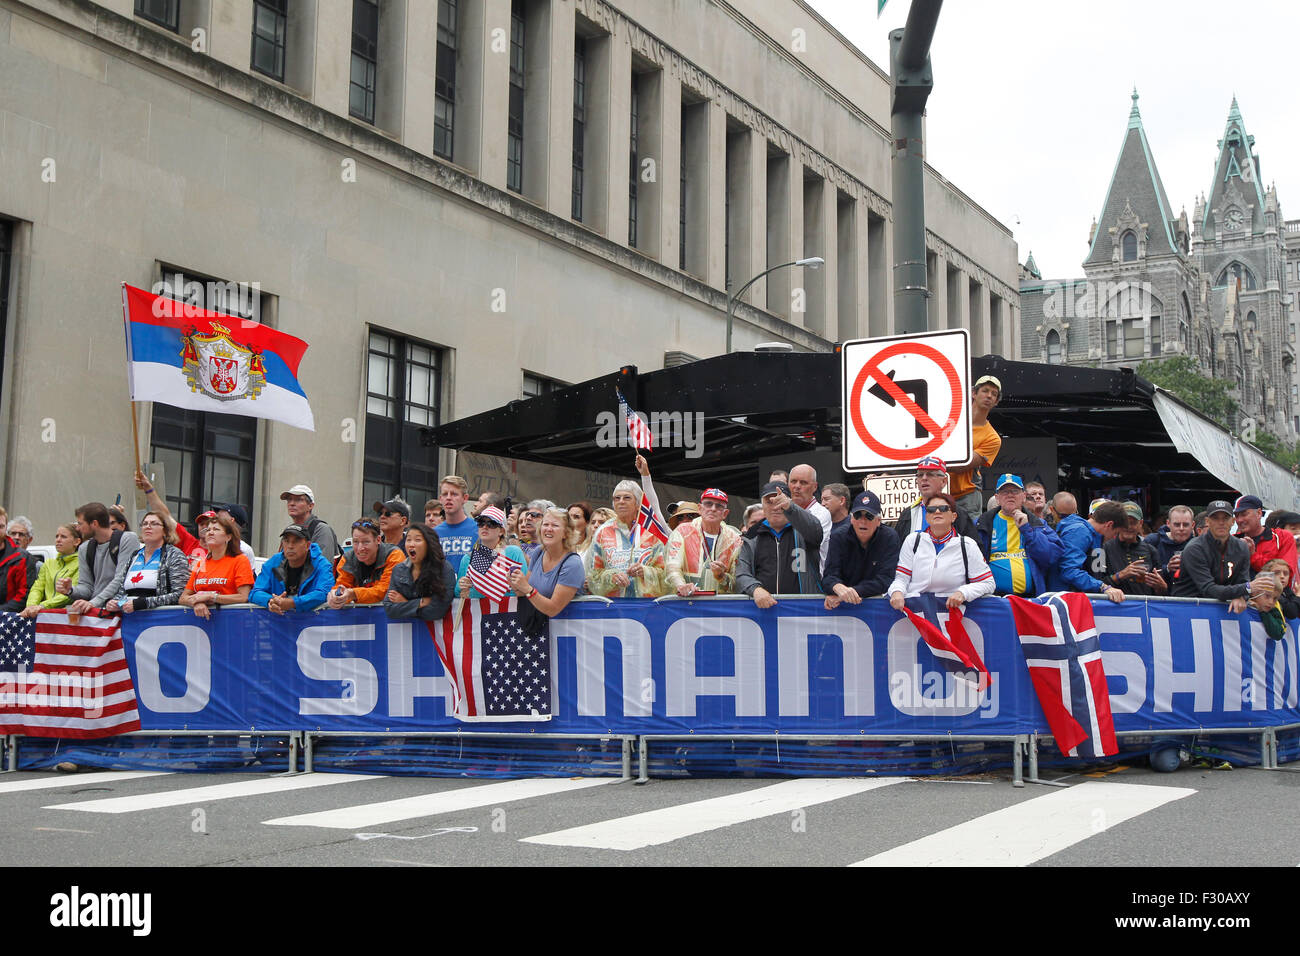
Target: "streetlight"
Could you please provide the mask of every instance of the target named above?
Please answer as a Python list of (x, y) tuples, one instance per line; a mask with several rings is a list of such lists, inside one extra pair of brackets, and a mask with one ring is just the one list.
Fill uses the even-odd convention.
[(760, 273), (749, 280), (736, 292), (729, 297), (728, 302), (726, 329), (726, 355), (732, 351), (732, 339), (735, 303), (744, 292), (758, 280), (779, 269), (794, 266), (807, 267), (816, 269), (824, 265), (825, 260), (821, 257), (809, 257), (774, 266)]

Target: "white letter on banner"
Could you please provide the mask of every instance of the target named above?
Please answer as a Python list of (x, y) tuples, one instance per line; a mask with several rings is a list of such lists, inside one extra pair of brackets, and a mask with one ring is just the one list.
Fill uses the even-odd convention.
[(649, 686), (651, 675), (651, 640), (649, 632), (639, 621), (623, 618), (604, 620), (556, 618), (551, 621), (551, 631), (558, 649), (558, 638), (571, 638), (575, 640), (577, 680), (577, 715), (582, 716), (605, 716), (604, 640), (610, 636), (619, 642), (622, 660), (622, 683), (623, 717), (648, 717), (652, 715), (653, 695), (644, 694), (642, 688)]
[[(407, 622), (386, 621), (386, 628), (388, 652), (388, 708), (390, 717), (414, 717), (414, 702), (416, 698), (442, 698), (444, 702), (444, 714), (450, 714), (453, 708), (451, 684), (444, 675), (414, 675), (413, 668), (412, 625)], [(427, 635), (427, 630), (422, 623), (421, 634)]]
[[(1223, 707), (1224, 711), (1240, 711), (1242, 706), (1242, 693), (1241, 666), (1243, 643), (1238, 620), (1225, 620), (1220, 624), (1222, 637), (1221, 644), (1224, 656)], [(1193, 633), (1209, 635), (1209, 622), (1204, 620), (1193, 620), (1192, 625)]]
[[(194, 625), (149, 626), (135, 640), (138, 682), (137, 691), (141, 704), (155, 713), (198, 713), (209, 704), (211, 683), (211, 649), (209, 637), (203, 629)], [(161, 685), (158, 658), (158, 651), (163, 645), (181, 644), (186, 649), (185, 672), (185, 693), (178, 697), (169, 697), (164, 694)]]
[[(887, 636), (887, 662), (892, 703), (901, 713), (913, 716), (962, 716), (972, 713), (979, 708), (981, 695), (966, 689), (970, 685), (963, 681), (947, 678), (947, 671), (936, 662), (934, 671), (922, 673), (918, 650), (923, 641), (913, 624), (905, 618), (892, 625)], [(962, 621), (974, 647), (983, 660), (985, 652), (982, 631), (968, 616)], [(924, 692), (927, 685), (948, 690), (946, 697)], [(940, 623), (946, 626), (947, 613), (939, 612)]]
[[(695, 716), (697, 696), (734, 696), (736, 716), (764, 716), (765, 708), (763, 632), (756, 622), (747, 618), (683, 618), (670, 625), (665, 637), (666, 677), (666, 717)], [(736, 674), (721, 676), (697, 676), (695, 650), (697, 641), (703, 636), (720, 636), (732, 640)]]
[(1251, 661), (1253, 689), (1251, 704), (1251, 710), (1267, 711), (1271, 708), (1267, 691), (1269, 674), (1266, 661), (1268, 638), (1262, 627), (1257, 630), (1249, 629), (1249, 637), (1251, 648)]
[(309, 679), (324, 681), (351, 681), (355, 692), (351, 698), (299, 698), (299, 714), (303, 716), (322, 715), (366, 715), (374, 709), (378, 698), (378, 677), (372, 664), (363, 658), (323, 658), (320, 651), (324, 643), (348, 641), (369, 641), (374, 639), (373, 625), (324, 625), (304, 628), (297, 637), (297, 662), (302, 673)]
[[(1124, 676), (1126, 687), (1122, 695), (1110, 694), (1110, 705), (1113, 713), (1136, 713), (1147, 700), (1147, 671), (1144, 659), (1139, 653), (1102, 650), (1103, 668), (1107, 677)], [(1142, 635), (1144, 622), (1139, 618), (1096, 614), (1094, 623), (1099, 634), (1123, 634)]]
[(845, 716), (874, 716), (873, 635), (866, 623), (854, 617), (817, 618), (816, 617), (778, 617), (778, 715), (783, 716), (805, 716), (809, 715), (811, 691), (809, 675), (808, 646), (810, 635), (835, 636), (841, 644), (843, 660), (843, 712)]
[[(1267, 695), (1273, 709), (1281, 709), (1283, 705), (1283, 688), (1290, 670), (1290, 657), (1288, 643), (1290, 639), (1270, 641), (1262, 622), (1256, 621), (1250, 624), (1252, 643), (1265, 646), (1265, 653), (1272, 649), (1272, 666), (1268, 670), (1271, 693)], [(1259, 690), (1264, 690), (1263, 683), (1258, 682)], [(1290, 685), (1294, 694), (1294, 679)]]
[[(1156, 618), (1151, 620), (1153, 667), (1154, 671), (1153, 690), (1153, 708), (1156, 713), (1173, 712), (1172, 697), (1173, 693), (1193, 693), (1193, 711), (1204, 712), (1213, 710), (1213, 650), (1208, 622), (1192, 622), (1193, 671), (1176, 673), (1173, 669), (1171, 638), (1168, 619)], [(1206, 627), (1196, 628), (1196, 623), (1205, 623)]]

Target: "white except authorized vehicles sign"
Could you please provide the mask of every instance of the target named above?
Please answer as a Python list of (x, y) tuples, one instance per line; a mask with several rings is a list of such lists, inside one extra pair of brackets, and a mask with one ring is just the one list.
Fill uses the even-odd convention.
[(962, 329), (848, 341), (842, 345), (842, 456), (844, 471), (880, 471), (906, 469), (928, 456), (941, 457), (950, 467), (970, 461), (973, 451), (969, 393), (970, 373), (969, 332)]

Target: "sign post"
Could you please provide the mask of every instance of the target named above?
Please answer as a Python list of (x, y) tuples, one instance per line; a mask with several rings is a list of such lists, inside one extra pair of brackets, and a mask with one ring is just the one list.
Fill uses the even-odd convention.
[(969, 331), (960, 329), (941, 332), (912, 334), (848, 341), (842, 347), (842, 445), (843, 467), (846, 472), (903, 470), (930, 456), (942, 458), (950, 467), (969, 464), (973, 450), (969, 394), (970, 372)]

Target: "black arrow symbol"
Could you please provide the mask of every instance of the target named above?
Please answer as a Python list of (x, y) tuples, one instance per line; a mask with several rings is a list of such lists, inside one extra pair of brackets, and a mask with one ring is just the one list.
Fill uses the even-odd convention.
[[(920, 409), (928, 414), (928, 385), (925, 379), (899, 381), (894, 383), (903, 393), (911, 397)], [(878, 382), (867, 391), (891, 407), (897, 404), (895, 397), (886, 389), (882, 383)], [(921, 439), (929, 437), (929, 433), (919, 421), (916, 424), (916, 438)], [(886, 376), (893, 382), (895, 371), (891, 370)]]

